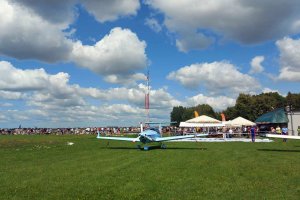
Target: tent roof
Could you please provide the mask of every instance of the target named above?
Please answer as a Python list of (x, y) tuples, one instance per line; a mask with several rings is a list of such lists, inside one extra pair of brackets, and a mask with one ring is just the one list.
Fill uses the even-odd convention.
[(255, 123), (242, 117), (238, 117), (236, 118), (232, 120), (231, 119), (230, 125), (239, 126), (251, 126), (255, 125)]
[(221, 127), (226, 126), (222, 123), (194, 123), (180, 122), (179, 128), (180, 127)]
[(284, 110), (284, 108), (280, 108), (275, 110), (264, 114), (257, 118), (255, 122), (260, 124), (263, 123), (288, 123), (289, 120), (288, 119)]
[(186, 123), (220, 123), (222, 122), (218, 120), (211, 117), (204, 115), (202, 115), (195, 118), (193, 118), (191, 119), (186, 121)]

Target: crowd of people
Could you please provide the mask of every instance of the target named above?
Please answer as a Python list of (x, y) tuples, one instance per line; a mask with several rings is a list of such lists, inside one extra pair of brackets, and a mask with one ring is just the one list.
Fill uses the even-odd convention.
[[(133, 134), (137, 134), (141, 131), (139, 127), (102, 127), (68, 128), (24, 128), (18, 127), (20, 128), (16, 128), (8, 129), (9, 128), (1, 129), (0, 127), (0, 135), (66, 135), (68, 134), (73, 135), (77, 135), (90, 134), (95, 135), (99, 132), (104, 135), (118, 135)], [(162, 133), (170, 135), (183, 135), (197, 133), (202, 133), (209, 132), (210, 137), (214, 137), (222, 136), (220, 133), (223, 133), (223, 138), (229, 138), (234, 136), (234, 135), (251, 137), (253, 141), (255, 141), (255, 137), (259, 132), (259, 128), (255, 126), (251, 127), (251, 126), (238, 127), (234, 128), (230, 127), (218, 127), (206, 128), (185, 128), (173, 126), (164, 126), (162, 129)], [(278, 125), (276, 128), (272, 127), (270, 129), (270, 133), (277, 134), (288, 135), (288, 130), (286, 126), (280, 128)]]
[[(94, 134), (96, 135), (98, 131), (102, 134), (108, 135), (121, 134), (134, 134), (140, 132), (140, 127), (96, 127), (74, 128), (24, 128), (18, 127), (20, 128), (0, 128), (0, 135), (37, 135), (42, 134), (40, 135), (49, 134), (59, 135), (72, 134)], [(207, 128), (184, 128), (172, 126), (165, 126), (161, 129), (163, 133), (168, 133), (178, 135), (182, 135), (194, 133), (199, 132), (197, 133), (206, 132), (209, 130)], [(231, 129), (217, 128), (210, 128), (209, 131), (211, 135), (212, 134), (220, 132), (227, 132)], [(231, 130), (235, 133), (240, 132), (240, 129), (235, 128)]]
[(110, 134), (115, 134), (134, 133), (138, 133), (141, 129), (137, 127), (88, 127), (86, 128), (10, 128), (0, 129), (0, 135), (51, 135), (49, 134), (56, 135), (64, 135), (69, 134), (73, 135), (92, 134), (96, 135), (98, 130), (105, 134), (109, 135)]
[[(108, 135), (112, 135), (131, 134), (135, 134), (140, 133), (140, 127), (95, 127), (73, 128), (24, 128), (18, 127), (20, 128), (0, 128), (0, 135), (55, 135), (65, 135), (69, 134), (74, 135), (91, 134), (96, 135), (99, 131), (101, 134)], [(196, 132), (196, 130), (192, 128), (184, 130), (185, 129), (172, 126), (167, 126), (162, 128), (162, 132), (165, 133), (179, 134), (183, 134), (184, 131), (187, 132)]]

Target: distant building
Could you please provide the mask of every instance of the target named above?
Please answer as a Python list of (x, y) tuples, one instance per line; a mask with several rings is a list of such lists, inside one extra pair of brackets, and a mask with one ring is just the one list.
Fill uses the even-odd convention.
[(300, 110), (296, 111), (292, 111), (291, 113), (288, 109), (288, 112), (286, 112), (289, 122), (288, 123), (289, 135), (300, 135), (298, 132), (298, 131), (300, 128)]

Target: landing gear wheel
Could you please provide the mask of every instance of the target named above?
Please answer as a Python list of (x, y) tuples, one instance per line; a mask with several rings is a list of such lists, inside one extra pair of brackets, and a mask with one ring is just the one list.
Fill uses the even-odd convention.
[(168, 147), (164, 144), (161, 144), (161, 149), (166, 149)]

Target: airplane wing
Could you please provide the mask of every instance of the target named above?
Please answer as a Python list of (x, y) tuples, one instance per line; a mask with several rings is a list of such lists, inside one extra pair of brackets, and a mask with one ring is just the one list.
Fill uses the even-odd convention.
[(135, 138), (121, 137), (107, 137), (97, 136), (97, 139), (110, 140), (124, 141), (137, 142), (139, 141), (139, 138)]
[[(160, 142), (174, 140), (189, 138), (195, 138), (195, 135), (184, 135), (186, 136), (179, 136), (163, 137), (157, 138), (156, 137), (155, 142)], [(201, 136), (206, 136), (209, 134), (196, 134), (196, 136), (200, 137)]]
[(292, 139), (300, 139), (300, 136), (295, 136), (287, 135), (283, 135), (271, 134), (267, 134), (265, 135), (266, 137), (277, 138)]

